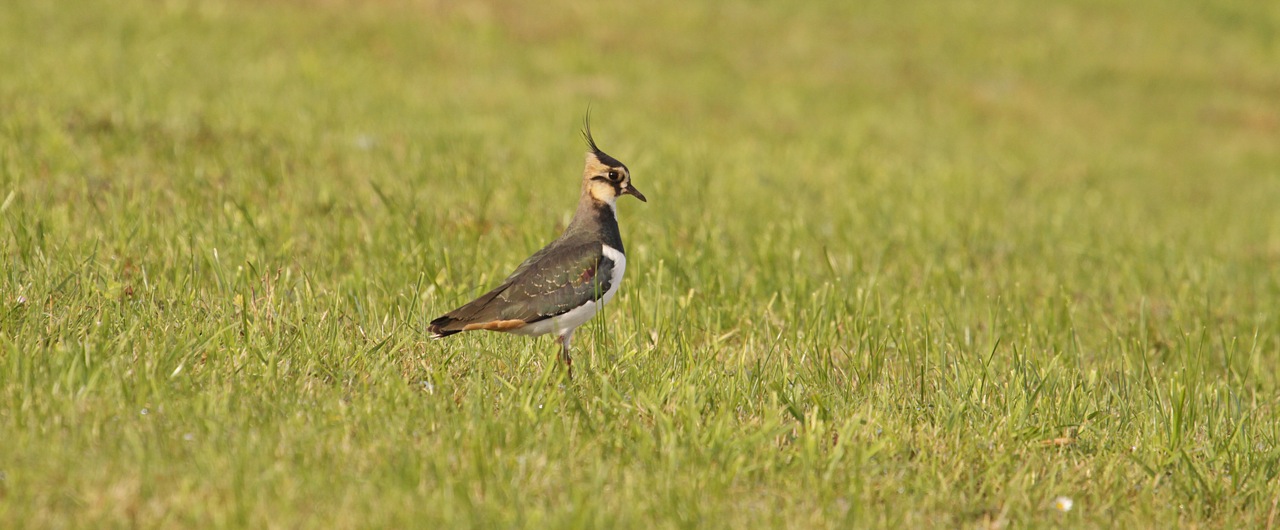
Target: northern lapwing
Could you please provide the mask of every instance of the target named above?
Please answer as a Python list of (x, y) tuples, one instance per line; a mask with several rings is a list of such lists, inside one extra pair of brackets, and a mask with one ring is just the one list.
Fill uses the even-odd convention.
[(560, 347), (560, 359), (571, 368), (570, 343), (575, 330), (597, 313), (617, 292), (626, 267), (626, 258), (616, 215), (616, 200), (622, 195), (631, 195), (646, 203), (646, 197), (633, 186), (627, 166), (599, 149), (591, 134), (588, 114), (582, 133), (588, 146), (579, 202), (574, 216), (560, 237), (524, 261), (497, 287), (474, 300), (430, 322), (428, 328), (432, 338), (440, 338), (465, 331), (478, 330), (499, 331), (531, 336), (555, 333)]

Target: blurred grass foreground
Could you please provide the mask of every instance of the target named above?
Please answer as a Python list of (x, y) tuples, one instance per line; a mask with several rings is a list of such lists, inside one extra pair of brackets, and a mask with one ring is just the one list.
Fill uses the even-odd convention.
[[(1280, 3), (1239, 0), (1011, 2), (764, 2), (98, 1), (11, 0), (0, 13), (0, 528), (307, 528), (422, 527), (644, 528), (849, 527), (1274, 528), (1280, 516)], [(589, 103), (600, 147), (627, 163), (650, 202), (619, 204), (629, 270), (618, 297), (577, 336), (578, 377), (565, 379), (550, 342), (483, 332), (429, 342), (425, 322), (492, 285), (563, 228), (573, 210), (584, 148), (576, 130)]]

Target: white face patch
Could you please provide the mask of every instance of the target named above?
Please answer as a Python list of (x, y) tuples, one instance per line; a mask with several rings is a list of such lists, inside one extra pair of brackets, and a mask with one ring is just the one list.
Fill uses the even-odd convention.
[(589, 191), (591, 197), (597, 201), (605, 203), (616, 212), (616, 205), (617, 195), (612, 185), (606, 183), (595, 181), (591, 181)]

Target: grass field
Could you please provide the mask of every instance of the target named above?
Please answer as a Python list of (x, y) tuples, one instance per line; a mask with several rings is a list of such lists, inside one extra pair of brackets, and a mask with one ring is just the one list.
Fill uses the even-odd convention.
[[(1280, 2), (1192, 1), (694, 3), (343, 1), (15, 1), (0, 9), (0, 528), (292, 528), (423, 527), (645, 528), (842, 527), (1273, 528), (1280, 524)], [(628, 164), (648, 204), (625, 199), (618, 205), (630, 263), (618, 298), (578, 334), (574, 380), (556, 366), (554, 342), (480, 332), (430, 342), (425, 323), (494, 284), (565, 226), (576, 202), (584, 148), (577, 130), (589, 103), (600, 147)]]

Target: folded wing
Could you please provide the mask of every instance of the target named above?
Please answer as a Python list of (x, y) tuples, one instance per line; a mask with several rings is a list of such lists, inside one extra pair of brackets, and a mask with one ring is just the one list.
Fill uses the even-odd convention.
[(431, 322), (427, 328), (436, 338), (471, 329), (514, 330), (525, 325), (561, 315), (588, 302), (598, 300), (609, 290), (614, 262), (604, 255), (600, 242), (586, 242), (575, 245), (551, 246), (535, 254), (523, 263), (501, 285), (467, 304)]

